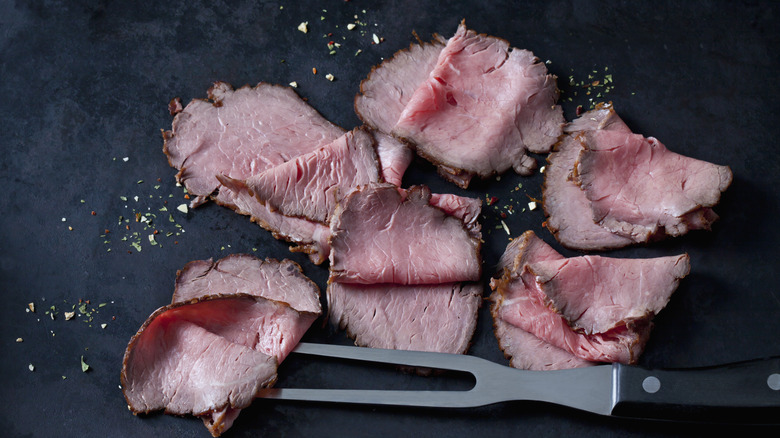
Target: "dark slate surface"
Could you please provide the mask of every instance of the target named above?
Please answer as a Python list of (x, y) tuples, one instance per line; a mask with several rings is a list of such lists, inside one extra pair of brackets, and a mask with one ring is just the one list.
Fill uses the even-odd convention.
[[(189, 261), (240, 252), (297, 260), (324, 291), (327, 267), (313, 265), (243, 217), (211, 204), (184, 215), (173, 208), (186, 201), (161, 150), (160, 130), (169, 128), (168, 100), (203, 98), (212, 81), (223, 80), (236, 85), (298, 81), (298, 92), (328, 119), (348, 129), (358, 125), (351, 101), (369, 68), (413, 41), (412, 31), (427, 40), (434, 32), (448, 37), (463, 17), (476, 30), (508, 39), (515, 46), (532, 50), (558, 75), (566, 117), (572, 119), (577, 105), (589, 106), (589, 100), (611, 100), (634, 131), (658, 138), (676, 152), (732, 167), (735, 178), (716, 211), (722, 216), (715, 229), (645, 247), (614, 251), (614, 257), (646, 257), (689, 252), (693, 269), (660, 316), (641, 364), (650, 367), (685, 367), (715, 364), (780, 354), (780, 295), (778, 291), (779, 123), (778, 6), (771, 2), (504, 2), (344, 2), (130, 2), (84, 1), (0, 1), (0, 129), (3, 152), (0, 165), (4, 193), (0, 198), (0, 284), (4, 299), (0, 324), (2, 356), (0, 428), (5, 436), (209, 436), (199, 420), (156, 415), (138, 419), (128, 412), (118, 384), (124, 347), (149, 313), (170, 301), (176, 271)], [(702, 435), (730, 428), (601, 418), (542, 404), (510, 403), (470, 410), (397, 409), (257, 402), (243, 413), (227, 436), (506, 436), (659, 436)], [(500, 198), (498, 204), (483, 209), (485, 274), (490, 275), (509, 237), (500, 227), (499, 214), (512, 204), (516, 212), (504, 219), (514, 238), (529, 228), (560, 249), (544, 228), (541, 210), (521, 212), (530, 197), (540, 197), (541, 175), (525, 178), (514, 175), (476, 184), (466, 192), (440, 180), (428, 164), (417, 161), (407, 175), (406, 184), (427, 183), (436, 191)], [(469, 384), (457, 379), (431, 380), (337, 362), (290, 359), (281, 370), (280, 385), (459, 388)], [(483, 307), (471, 354), (506, 363), (492, 334), (487, 306)], [(349, 343), (345, 336), (319, 321), (306, 337), (315, 342)], [(157, 246), (148, 243), (151, 231), (133, 219), (136, 212), (156, 214)], [(577, 83), (604, 80), (611, 74), (613, 89), (595, 88), (591, 96)], [(90, 300), (85, 312), (66, 322), (64, 314), (80, 302)], [(335, 55), (328, 55), (328, 40), (341, 43)], [(308, 35), (295, 30), (301, 21), (309, 21)], [(356, 14), (363, 25), (346, 30)], [(385, 41), (371, 45), (374, 32)], [(81, 357), (91, 368), (81, 372)], [(54, 305), (55, 319), (44, 313)], [(36, 313), (24, 311), (33, 301)], [(141, 253), (130, 245), (140, 241)]]

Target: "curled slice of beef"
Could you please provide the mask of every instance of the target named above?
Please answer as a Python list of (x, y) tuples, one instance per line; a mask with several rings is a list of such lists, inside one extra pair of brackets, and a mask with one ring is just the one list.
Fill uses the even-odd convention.
[(493, 315), (536, 336), (542, 340), (588, 361), (607, 362), (635, 363), (643, 350), (650, 333), (651, 323), (650, 318), (632, 319), (603, 333), (586, 334), (575, 331), (570, 325), (568, 320), (549, 306), (549, 299), (540, 288), (534, 275), (527, 268), (529, 264), (550, 261), (560, 261), (564, 258), (531, 231), (527, 231), (521, 237), (510, 242), (506, 252), (515, 256), (503, 258), (501, 262), (503, 269), (500, 276), (491, 280), (493, 310)]
[(565, 317), (573, 328), (586, 334), (604, 333), (631, 320), (651, 318), (666, 306), (673, 292), (677, 289), (680, 280), (690, 272), (689, 255), (683, 255), (643, 259), (621, 259), (596, 256), (586, 256), (530, 263), (526, 267), (535, 276), (535, 281), (553, 308)]
[(287, 216), (300, 217), (326, 224), (340, 197), (344, 196), (356, 187), (379, 181), (379, 165), (374, 147), (374, 137), (364, 129), (358, 128), (345, 134), (323, 147), (248, 178), (245, 183), (250, 192), (262, 203)]
[(477, 284), (448, 283), (432, 285), (419, 285), (375, 284), (369, 285), (330, 282), (327, 291), (329, 320), (347, 332), (359, 346), (378, 348), (442, 352), (458, 354), (466, 353), (476, 327), (477, 315), (481, 302), (482, 287)]
[(481, 225), (478, 221), (481, 212), (482, 202), (480, 199), (467, 197), (451, 194), (431, 194), (430, 204), (442, 210), (450, 215), (461, 219), (465, 226), (475, 239), (481, 239)]
[(554, 346), (526, 331), (505, 321), (497, 315), (493, 315), (494, 319), (494, 332), (500, 347), (510, 362), (510, 366), (515, 368), (540, 371), (577, 368), (595, 365), (597, 363), (584, 360), (569, 352)]
[(381, 167), (382, 176), (385, 182), (401, 187), (403, 176), (413, 158), (413, 152), (406, 144), (391, 136), (379, 131), (373, 131), (377, 147), (377, 153)]
[(619, 131), (597, 130), (584, 133), (585, 141), (575, 164), (573, 176), (590, 202), (594, 221), (610, 231), (638, 242), (644, 242), (663, 234), (678, 236), (696, 228), (710, 229), (710, 222), (706, 219), (717, 217), (709, 209), (718, 203), (722, 192), (729, 186), (732, 180), (730, 168), (683, 156), (670, 151), (657, 139)]
[(407, 284), (432, 284), (468, 281), (477, 281), (481, 275), (480, 241), (472, 236), (465, 227), (463, 221), (429, 204), (431, 195), (426, 187), (419, 186), (410, 188), (405, 199), (395, 185), (388, 184), (371, 184), (354, 191), (339, 204), (331, 222), (330, 282), (373, 284), (384, 283)]
[[(177, 273), (176, 284), (172, 303), (184, 302), (214, 294), (244, 293), (286, 303), (295, 310), (314, 316), (321, 314), (320, 294), (318, 286), (303, 274), (301, 266), (290, 260), (261, 259), (247, 254), (233, 254), (215, 262), (211, 259), (192, 261)], [(285, 354), (278, 359), (284, 359)]]
[(390, 133), (397, 122), (401, 114), (418, 86), (424, 82), (434, 67), (445, 43), (444, 39), (436, 36), (432, 42), (428, 43), (411, 44), (408, 49), (400, 50), (393, 56), (372, 69), (367, 78), (362, 81), (360, 87), (360, 92), (355, 99), (355, 110), (357, 114), (364, 123), (386, 134)]
[(555, 104), (558, 96), (555, 77), (548, 74), (545, 66), (528, 50), (511, 49), (507, 41), (475, 33), (461, 23), (455, 35), (448, 40), (428, 78), (417, 88), (392, 131), (394, 135), (407, 139), (416, 146), (417, 153), (442, 168), (440, 173), (465, 188), (473, 174), (485, 178), (497, 173), (503, 173), (511, 167), (520, 174), (527, 175), (535, 168), (536, 162), (526, 152), (547, 153), (561, 134), (564, 121), (561, 107)]
[[(328, 144), (343, 133), (343, 129), (327, 121), (297, 95), (291, 88), (262, 83), (254, 87), (243, 87), (236, 90), (224, 82), (217, 82), (208, 92), (209, 100), (195, 99), (175, 116), (171, 130), (164, 132), (164, 150), (171, 166), (180, 170), (176, 177), (196, 199), (193, 204), (203, 202), (220, 187), (216, 176), (222, 174), (238, 179), (246, 179), (255, 174)], [(223, 197), (222, 202), (229, 203), (229, 199)]]
[[(189, 263), (177, 273), (176, 285), (173, 297), (173, 303), (197, 300), (207, 295), (244, 293), (286, 303), (299, 313), (299, 322), (292, 324), (287, 324), (284, 332), (278, 332), (283, 336), (284, 342), (279, 341), (280, 348), (273, 351), (277, 360), (280, 364), (300, 340), (311, 325), (321, 313), (320, 295), (318, 286), (304, 275), (300, 266), (296, 263), (289, 260), (278, 261), (273, 259), (261, 260), (248, 254), (233, 254), (215, 262), (211, 260), (198, 260)], [(215, 437), (231, 427), (241, 410), (227, 406), (202, 416), (205, 425)]]
[(583, 139), (581, 135), (584, 131), (599, 130), (614, 130), (622, 132), (631, 132), (619, 117), (611, 105), (601, 104), (597, 109), (587, 112), (564, 127), (566, 134), (548, 157), (542, 190), (543, 196), (543, 207), (547, 217), (547, 228), (563, 246), (573, 249), (590, 250), (599, 250), (623, 247), (634, 243), (632, 239), (614, 233), (593, 221), (590, 202), (571, 176), (574, 165), (583, 146)]
[(135, 413), (164, 410), (168, 413), (202, 415), (226, 408), (242, 408), (248, 405), (259, 389), (274, 382), (277, 363), (275, 352), (278, 348), (265, 348), (280, 343), (278, 339), (260, 340), (262, 334), (269, 333), (269, 338), (278, 338), (271, 329), (278, 329), (290, 320), (286, 315), (295, 311), (283, 304), (248, 295), (215, 295), (184, 303), (176, 303), (159, 309), (153, 313), (130, 341), (125, 354), (121, 376), (122, 387), (130, 409)]
[[(330, 235), (330, 230), (328, 226), (303, 218), (285, 216), (278, 212), (272, 211), (270, 207), (262, 204), (251, 194), (243, 181), (220, 177), (223, 185), (214, 200), (219, 204), (231, 208), (238, 213), (250, 216), (251, 220), (272, 233), (275, 238), (295, 244), (289, 249), (293, 252), (302, 252), (308, 254), (313, 264), (320, 264), (327, 260), (330, 252), (330, 246), (328, 242)], [(222, 202), (223, 198), (229, 201)]]

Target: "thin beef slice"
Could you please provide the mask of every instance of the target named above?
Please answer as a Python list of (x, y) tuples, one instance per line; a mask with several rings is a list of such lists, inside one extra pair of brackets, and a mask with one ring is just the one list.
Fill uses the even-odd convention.
[(467, 281), (477, 281), (481, 275), (480, 241), (467, 230), (462, 220), (430, 205), (430, 191), (424, 187), (411, 187), (405, 199), (395, 185), (387, 184), (370, 184), (351, 193), (338, 207), (331, 222), (330, 282), (373, 284), (383, 283), (406, 284), (434, 284)]
[(528, 50), (511, 49), (505, 40), (477, 34), (461, 23), (455, 35), (448, 40), (428, 78), (415, 91), (392, 130), (393, 134), (406, 139), (416, 146), (417, 153), (437, 165), (442, 176), (465, 188), (474, 174), (484, 178), (505, 172), (512, 166), (519, 174), (528, 175), (535, 168), (536, 162), (526, 152), (547, 153), (560, 136), (564, 121), (561, 107), (555, 105), (558, 95), (554, 76), (548, 74), (545, 66)]
[(663, 234), (678, 236), (697, 228), (709, 229), (711, 222), (718, 217), (710, 209), (718, 203), (722, 192), (729, 186), (732, 180), (730, 168), (683, 156), (670, 151), (657, 139), (619, 131), (598, 130), (585, 133), (585, 147), (581, 149), (574, 167), (573, 176), (590, 202), (594, 222), (614, 233), (627, 237), (637, 242), (644, 242)]
[(432, 285), (408, 285), (386, 284), (363, 285), (331, 282), (327, 290), (329, 320), (346, 331), (358, 346), (392, 349), (427, 351), (461, 354), (466, 353), (476, 327), (477, 315), (481, 302), (482, 288), (477, 284), (448, 283)]

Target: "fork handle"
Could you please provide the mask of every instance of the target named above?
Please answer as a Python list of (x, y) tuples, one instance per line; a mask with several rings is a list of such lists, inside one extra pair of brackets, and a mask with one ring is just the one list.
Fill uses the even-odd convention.
[(776, 422), (780, 411), (780, 357), (769, 358), (714, 367), (680, 370), (651, 370), (617, 364), (613, 368), (613, 377), (616, 390), (613, 415), (633, 417), (700, 421), (704, 420), (719, 422)]

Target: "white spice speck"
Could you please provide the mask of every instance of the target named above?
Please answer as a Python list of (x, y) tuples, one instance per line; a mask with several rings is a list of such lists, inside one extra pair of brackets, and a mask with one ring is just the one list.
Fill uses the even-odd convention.
[(334, 81), (335, 77), (331, 74), (328, 74), (325, 76), (327, 80), (332, 81), (330, 82)]
[(34, 371), (35, 368), (33, 364), (30, 363), (28, 366), (29, 371), (32, 371), (30, 372)]
[(350, 22), (347, 26), (348, 31), (349, 30), (351, 30), (355, 29), (356, 25), (357, 24), (351, 23)]
[(102, 325), (101, 323), (101, 328), (104, 329), (107, 327), (107, 324), (103, 323)]
[(304, 33), (307, 33), (308, 31), (308, 22), (303, 22), (299, 24), (297, 28), (298, 30)]
[(68, 320), (69, 320), (73, 319), (75, 315), (75, 311), (71, 312), (64, 312), (65, 319)]
[(378, 36), (375, 34), (373, 34), (372, 38), (375, 44), (380, 44), (380, 40)]
[(508, 226), (507, 225), (503, 220), (501, 220), (501, 224), (505, 232), (509, 235), (511, 235), (511, 233)]
[(293, 81), (294, 82), (290, 82), (289, 85), (293, 88), (297, 88), (298, 86), (297, 82)]
[(16, 339), (16, 342), (19, 343), (23, 342), (23, 338), (20, 337)]
[(528, 203), (528, 206), (529, 210), (535, 210), (537, 207), (537, 203), (534, 201), (532, 201)]
[(127, 162), (129, 161), (129, 157), (125, 157), (121, 160), (123, 160), (123, 162)]
[(542, 166), (539, 170), (541, 174), (544, 174), (546, 170), (546, 166)]
[(66, 222), (67, 219), (64, 217), (60, 220), (63, 222)]
[(177, 207), (177, 210), (185, 214), (188, 212), (188, 208), (186, 204), (182, 204)]

